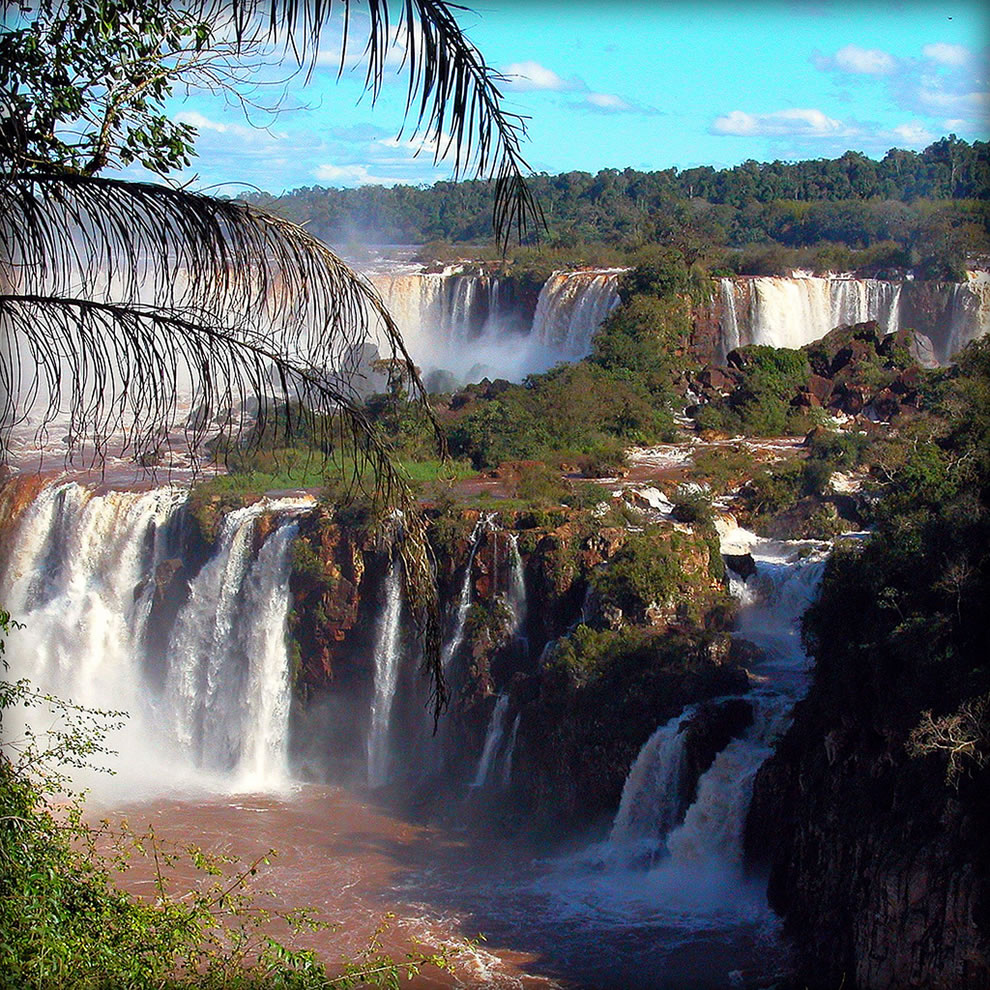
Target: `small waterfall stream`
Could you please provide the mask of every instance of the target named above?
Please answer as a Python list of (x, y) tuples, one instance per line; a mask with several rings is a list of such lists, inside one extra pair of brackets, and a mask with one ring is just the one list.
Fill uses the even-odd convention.
[(476, 553), (485, 532), (491, 528), (495, 517), (495, 513), (481, 513), (470, 536), (471, 546), (460, 591), (458, 596), (456, 609), (454, 613), (454, 622), (452, 634), (444, 645), (441, 656), (444, 671), (448, 671), (455, 656), (463, 643), (467, 616), (470, 609), (472, 594), (472, 567)]
[(470, 786), (474, 788), (484, 787), (490, 775), (501, 745), (505, 732), (509, 700), (508, 692), (504, 692), (498, 696), (490, 719), (482, 751), (474, 778)]
[(375, 650), (374, 694), (372, 702), (367, 746), (368, 766), (367, 776), (369, 787), (383, 786), (388, 781), (389, 747), (389, 731), (401, 657), (402, 582), (399, 562), (392, 561), (385, 581), (386, 597), (385, 606), (379, 621), (378, 638)]

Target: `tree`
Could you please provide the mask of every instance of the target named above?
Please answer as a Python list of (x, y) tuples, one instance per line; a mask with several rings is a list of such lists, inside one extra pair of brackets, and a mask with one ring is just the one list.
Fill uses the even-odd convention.
[[(2, 0), (8, 27), (0, 39), (0, 78), (4, 116), (0, 134), (0, 347), (0, 457), (5, 456), (11, 428), (35, 414), (40, 433), (57, 424), (66, 430), (68, 452), (100, 464), (113, 438), (123, 453), (148, 461), (177, 441), (196, 452), (218, 419), (238, 435), (253, 398), (259, 423), (294, 429), (291, 417), (274, 415), (276, 407), (336, 424), (337, 439), (372, 464), (376, 498), (407, 510), (401, 549), (410, 601), (421, 619), (440, 709), (445, 698), (439, 660), (438, 609), (423, 525), (379, 435), (362, 410), (354, 386), (365, 339), (375, 333), (387, 357), (408, 367), (412, 393), (425, 402), (425, 394), (395, 325), (374, 289), (301, 228), (253, 207), (164, 185), (105, 178), (99, 172), (136, 162), (162, 177), (190, 160), (195, 132), (168, 119), (162, 105), (177, 84), (211, 86), (239, 97), (244, 71), (266, 46), (279, 46), (299, 72), (312, 70), (328, 24), (342, 24), (341, 67), (355, 26), (351, 0), (147, 0), (45, 0), (17, 9)], [(367, 39), (362, 51), (372, 101), (378, 96), (391, 47), (398, 38), (408, 79), (407, 116), (415, 133), (460, 171), (495, 176), (495, 231), (503, 237), (535, 215), (519, 148), (524, 125), (501, 109), (497, 77), (461, 32), (446, 0), (408, 0), (396, 23), (385, 0), (365, 0)], [(181, 409), (178, 395), (194, 395), (196, 410)]]

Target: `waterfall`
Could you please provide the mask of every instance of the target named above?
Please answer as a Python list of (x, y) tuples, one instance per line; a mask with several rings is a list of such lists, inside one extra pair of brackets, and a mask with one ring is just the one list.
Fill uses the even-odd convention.
[(527, 645), (524, 632), (527, 610), (527, 602), (523, 561), (518, 548), (518, 536), (515, 532), (508, 534), (510, 549), (510, 565), (507, 598), (512, 618), (512, 624), (510, 634), (513, 640), (525, 649)]
[[(288, 578), (290, 544), (295, 532), (290, 515), (310, 507), (310, 501), (285, 499), (276, 501), (264, 500), (233, 511), (224, 518), (214, 554), (191, 583), (188, 600), (177, 617), (169, 646), (169, 664), (165, 693), (172, 728), (179, 745), (203, 768), (231, 773), (247, 788), (265, 788), (283, 782), (285, 770), (285, 739), (288, 715), (288, 659), (284, 623), (289, 605)], [(253, 551), (257, 519), (271, 512), (286, 513), (256, 555)]]
[(12, 670), (39, 688), (81, 705), (130, 711), (134, 737), (142, 737), (148, 714), (142, 687), (143, 644), (154, 591), (154, 573), (175, 541), (177, 512), (186, 494), (169, 487), (142, 494), (113, 492), (98, 497), (75, 483), (45, 488), (23, 514), (7, 550), (7, 565), (0, 581), (0, 599), (13, 617), (25, 625), (24, 634), (11, 636), (8, 647)]
[(248, 668), (240, 758), (237, 763), (236, 776), (242, 787), (256, 788), (282, 784), (288, 777), (287, 748), (291, 694), (290, 672), (286, 649), (288, 612), (290, 607), (289, 556), (292, 543), (298, 532), (298, 524), (293, 520), (283, 521), (266, 540), (259, 553), (256, 566), (250, 569), (245, 586), (245, 610), (251, 618), (246, 631), (246, 653)]
[[(295, 516), (313, 503), (302, 500), (261, 501), (226, 517), (214, 552), (190, 584), (188, 598), (179, 609), (164, 655), (158, 655), (148, 634), (163, 564), (182, 553), (187, 492), (173, 488), (96, 495), (77, 484), (47, 487), (24, 512), (7, 547), (0, 596), (27, 631), (10, 638), (9, 653), (13, 674), (28, 677), (38, 688), (85, 706), (129, 712), (126, 726), (109, 741), (119, 753), (120, 785), (133, 795), (137, 788), (195, 780), (197, 767), (220, 772), (226, 785), (244, 789), (268, 788), (285, 782), (290, 690), (286, 630), (291, 543), (296, 533)], [(264, 512), (275, 515), (271, 530), (261, 540), (255, 522)]]
[(720, 280), (720, 296), (722, 305), (721, 336), (722, 354), (744, 344), (760, 344), (782, 347), (798, 348), (822, 337), (837, 326), (876, 320), (882, 333), (895, 332), (899, 327), (901, 284), (890, 281), (836, 277), (793, 276), (789, 277), (724, 278)]
[(684, 734), (682, 729), (694, 710), (687, 709), (657, 729), (642, 748), (630, 771), (624, 786), (618, 811), (614, 819), (609, 840), (613, 844), (645, 843), (654, 846), (664, 839), (677, 820), (680, 810), (679, 790), (684, 761)]
[(386, 590), (386, 603), (379, 622), (375, 659), (374, 692), (367, 745), (368, 761), (368, 785), (374, 787), (381, 786), (387, 782), (389, 757), (388, 740), (391, 714), (398, 677), (401, 655), (401, 634), (402, 588), (399, 566), (393, 561), (389, 569), (385, 584)]
[(522, 713), (518, 712), (514, 720), (503, 759), (501, 775), (501, 783), (503, 788), (507, 789), (511, 783), (511, 779), (513, 763), (513, 757)]
[(543, 345), (553, 346), (572, 357), (582, 357), (590, 351), (592, 335), (620, 301), (615, 287), (622, 269), (591, 272), (555, 272), (542, 287), (537, 303), (532, 332)]
[(628, 775), (609, 839), (561, 860), (556, 874), (546, 884), (557, 898), (593, 904), (596, 911), (615, 911), (618, 917), (639, 916), (647, 903), (657, 923), (693, 932), (742, 923), (765, 924), (771, 916), (759, 879), (747, 877), (742, 864), (742, 836), (755, 774), (789, 720), (791, 709), (807, 688), (810, 666), (800, 640), (800, 617), (818, 590), (826, 559), (817, 543), (766, 541), (722, 521), (720, 531), (723, 553), (744, 548), (753, 555), (758, 569), (746, 585), (734, 578), (731, 588), (740, 599), (739, 634), (763, 648), (766, 656), (752, 666), (752, 687), (745, 697), (754, 710), (754, 722), (742, 735), (730, 741), (698, 781), (696, 796), (688, 809), (682, 809), (679, 788), (686, 733), (681, 730), (696, 712), (692, 707), (660, 726), (643, 746)]
[(471, 787), (480, 788), (484, 786), (494, 763), (504, 736), (506, 715), (508, 710), (509, 696), (507, 692), (503, 692), (498, 697), (490, 719), (482, 752)]
[(472, 568), (475, 556), (484, 532), (491, 528), (495, 513), (481, 513), (474, 527), (471, 536), (471, 546), (456, 609), (452, 636), (445, 644), (441, 655), (442, 665), (445, 672), (448, 670), (452, 661), (463, 642), (467, 617), (471, 605), (472, 577)]

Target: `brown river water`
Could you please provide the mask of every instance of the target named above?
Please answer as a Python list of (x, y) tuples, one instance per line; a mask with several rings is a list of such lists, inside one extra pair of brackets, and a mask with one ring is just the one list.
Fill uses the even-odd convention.
[[(272, 893), (279, 908), (310, 907), (336, 928), (306, 935), (294, 945), (316, 949), (332, 968), (337, 959), (358, 954), (388, 915), (383, 948), (399, 961), (409, 952), (456, 948), (453, 973), (425, 970), (406, 985), (413, 987), (711, 988), (766, 985), (783, 962), (775, 924), (755, 883), (749, 900), (728, 917), (705, 910), (706, 890), (697, 891), (701, 912), (694, 912), (694, 891), (674, 890), (645, 871), (612, 870), (586, 841), (580, 847), (540, 846), (487, 829), (418, 824), (367, 795), (329, 786), (302, 784), (289, 794), (159, 798), (99, 812), (126, 819), (138, 833), (151, 826), (164, 845), (196, 846), (250, 862), (273, 848), (278, 854), (258, 871), (257, 888)], [(139, 860), (127, 873), (126, 884), (135, 894), (153, 894), (151, 863)], [(192, 868), (179, 866), (174, 881), (176, 891), (192, 879)], [(698, 877), (684, 877), (685, 884), (699, 883)]]

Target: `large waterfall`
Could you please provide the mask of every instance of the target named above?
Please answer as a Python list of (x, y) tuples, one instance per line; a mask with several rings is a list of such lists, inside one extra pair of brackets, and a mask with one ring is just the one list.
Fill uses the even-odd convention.
[(931, 338), (938, 361), (947, 362), (969, 341), (990, 331), (990, 276), (980, 271), (963, 283), (901, 282), (833, 276), (815, 277), (798, 273), (789, 277), (720, 278), (717, 306), (719, 314), (718, 357), (723, 360), (728, 352), (741, 345), (758, 344), (797, 348), (819, 339), (838, 326), (876, 320), (882, 333), (891, 333), (903, 327), (920, 331)]
[(425, 372), (446, 370), (458, 381), (477, 381), (483, 377), (519, 380), (527, 374), (545, 370), (561, 360), (574, 360), (588, 354), (593, 333), (618, 303), (616, 284), (621, 270), (554, 272), (537, 295), (520, 291), (514, 279), (477, 274), (446, 273), (378, 274), (372, 277), (404, 338), (412, 356)]
[[(129, 712), (127, 724), (110, 742), (119, 752), (123, 786), (140, 789), (209, 777), (235, 789), (268, 789), (285, 783), (290, 687), (285, 621), (289, 606), (289, 561), (297, 514), (311, 508), (310, 500), (263, 500), (226, 516), (214, 552), (191, 581), (161, 655), (149, 628), (155, 603), (183, 553), (185, 492), (171, 488), (98, 495), (76, 484), (46, 487), (18, 521), (0, 577), (0, 598), (26, 630), (12, 633), (8, 646), (12, 670), (39, 688), (84, 706)], [(264, 513), (274, 520), (262, 539), (256, 524)]]

